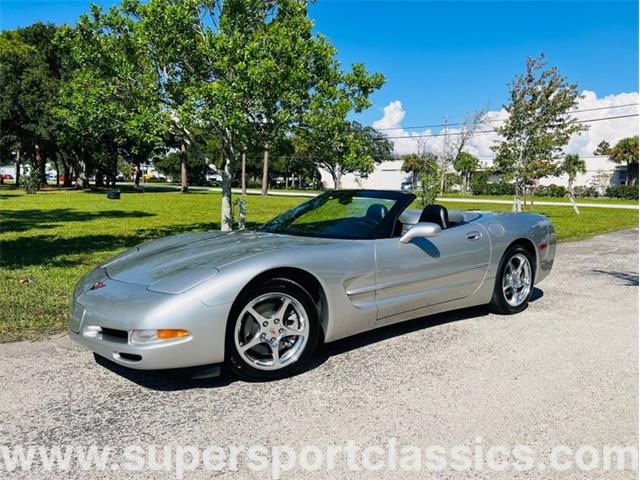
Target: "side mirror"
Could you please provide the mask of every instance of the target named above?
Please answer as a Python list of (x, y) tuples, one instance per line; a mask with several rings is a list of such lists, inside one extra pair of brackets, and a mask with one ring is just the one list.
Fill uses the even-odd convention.
[(416, 224), (400, 238), (400, 243), (409, 243), (415, 238), (433, 237), (441, 235), (441, 227), (435, 223), (427, 222), (420, 222)]

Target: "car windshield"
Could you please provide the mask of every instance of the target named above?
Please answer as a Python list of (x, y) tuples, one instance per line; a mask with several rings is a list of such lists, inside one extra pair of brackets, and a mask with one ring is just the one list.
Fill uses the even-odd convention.
[(322, 194), (286, 212), (260, 227), (258, 230), (273, 233), (326, 238), (363, 239), (373, 238), (383, 225), (389, 223), (390, 215), (397, 216), (399, 208), (404, 208), (407, 199), (405, 194), (398, 192), (352, 190), (350, 191), (333, 191)]

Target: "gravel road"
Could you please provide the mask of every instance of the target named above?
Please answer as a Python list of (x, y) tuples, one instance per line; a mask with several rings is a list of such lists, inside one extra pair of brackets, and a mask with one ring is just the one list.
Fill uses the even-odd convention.
[[(323, 346), (312, 369), (294, 378), (263, 384), (244, 383), (229, 376), (196, 382), (105, 367), (62, 335), (40, 342), (24, 342), (0, 345), (0, 446), (35, 445), (91, 445), (115, 447), (117, 454), (104, 471), (84, 471), (75, 463), (69, 472), (45, 471), (38, 456), (31, 471), (13, 470), (8, 478), (122, 478), (122, 454), (127, 446), (158, 445), (158, 457), (163, 457), (162, 447), (237, 447), (286, 445), (299, 453), (306, 444), (318, 448), (324, 456), (328, 445), (383, 446), (384, 452), (369, 449), (371, 460), (386, 459), (393, 446), (422, 448), (466, 446), (484, 454), (491, 445), (525, 445), (535, 453), (535, 468), (526, 472), (496, 472), (483, 468), (414, 473), (387, 461), (379, 472), (364, 471), (361, 456), (348, 466), (347, 453), (341, 452), (333, 470), (306, 471), (317, 457), (309, 453), (306, 465), (287, 472), (287, 448), (276, 453), (285, 478), (584, 478), (637, 478), (637, 472), (584, 471), (574, 467), (562, 473), (551, 469), (548, 461), (551, 448), (562, 445), (575, 451), (585, 444), (601, 451), (604, 445), (635, 446), (638, 441), (638, 230), (629, 230), (559, 245), (554, 271), (537, 289), (529, 309), (516, 316), (496, 316), (477, 308), (416, 320)], [(273, 470), (256, 471), (240, 453), (238, 471), (227, 469), (207, 472), (202, 464), (192, 473), (186, 464), (184, 478), (273, 478)], [(175, 465), (167, 472), (126, 473), (133, 478), (176, 478)], [(0, 476), (6, 478), (0, 456)], [(563, 460), (576, 458), (566, 451)], [(407, 460), (411, 450), (400, 451)]]

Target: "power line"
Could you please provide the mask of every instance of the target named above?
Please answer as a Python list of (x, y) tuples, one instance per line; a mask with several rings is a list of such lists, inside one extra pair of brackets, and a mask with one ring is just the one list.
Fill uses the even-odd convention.
[[(393, 136), (387, 136), (386, 138), (391, 140), (396, 139), (414, 139), (418, 138), (441, 137), (453, 135), (459, 135), (467, 133), (465, 132), (449, 132), (447, 133), (419, 134), (415, 135)], [(589, 123), (607, 120), (611, 120), (632, 117), (636, 117), (640, 114), (636, 113), (634, 114), (620, 115), (618, 116), (597, 118), (585, 120), (576, 120), (576, 123)], [(490, 129), (488, 130), (480, 130), (473, 132), (474, 136), (478, 134), (487, 133), (494, 133), (497, 131), (494, 129)]]
[[(457, 122), (453, 123), (449, 122), (448, 124), (443, 123), (424, 125), (420, 125), (401, 127), (393, 127), (375, 128), (379, 131), (400, 130), (418, 129), (435, 128), (449, 126), (459, 126), (464, 124), (464, 122)], [(638, 103), (631, 103), (627, 104), (623, 104), (604, 107), (596, 107), (587, 109), (573, 110), (566, 113), (578, 113), (619, 108), (638, 106)], [(479, 123), (493, 123), (506, 121), (508, 119), (488, 119)]]

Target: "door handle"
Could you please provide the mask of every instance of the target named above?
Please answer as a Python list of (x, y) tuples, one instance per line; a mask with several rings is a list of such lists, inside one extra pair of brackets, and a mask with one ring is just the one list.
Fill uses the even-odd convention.
[(482, 236), (482, 234), (481, 233), (477, 231), (473, 231), (466, 234), (466, 238), (469, 240), (477, 240), (481, 238)]

